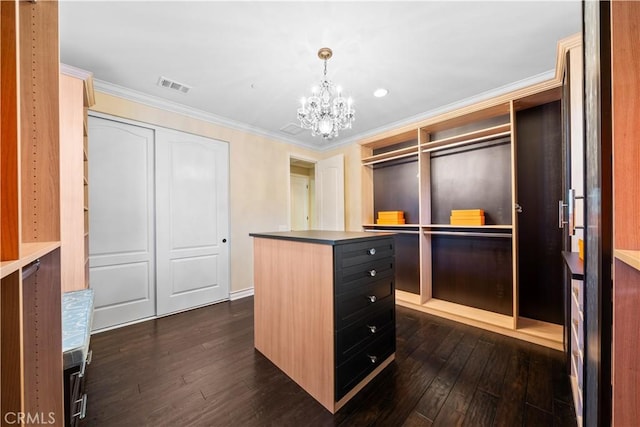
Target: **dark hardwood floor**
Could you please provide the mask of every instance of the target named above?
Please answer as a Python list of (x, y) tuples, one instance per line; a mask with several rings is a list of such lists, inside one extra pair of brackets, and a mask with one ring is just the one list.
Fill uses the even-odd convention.
[(253, 348), (253, 297), (236, 301), (223, 303), (94, 335), (90, 338), (94, 356), (87, 375), (88, 408), (84, 426), (463, 426), (576, 426), (568, 377), (564, 372), (563, 353), (400, 307), (397, 308), (397, 352), (395, 361), (335, 415), (331, 414)]

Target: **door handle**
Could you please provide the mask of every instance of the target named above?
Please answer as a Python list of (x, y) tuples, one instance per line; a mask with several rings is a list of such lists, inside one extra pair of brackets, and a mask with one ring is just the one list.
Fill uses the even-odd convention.
[(568, 204), (564, 203), (563, 200), (559, 200), (558, 205), (558, 227), (560, 228), (564, 228), (564, 225), (568, 223), (567, 221), (564, 221), (564, 207), (568, 207)]
[[(561, 200), (559, 201), (558, 210), (558, 224), (559, 228), (564, 228), (564, 224), (568, 225), (568, 235), (575, 235), (575, 211), (574, 207), (576, 198), (574, 189), (569, 189), (568, 192), (567, 203), (565, 203)], [(567, 221), (564, 220), (564, 210), (565, 206), (567, 209)]]

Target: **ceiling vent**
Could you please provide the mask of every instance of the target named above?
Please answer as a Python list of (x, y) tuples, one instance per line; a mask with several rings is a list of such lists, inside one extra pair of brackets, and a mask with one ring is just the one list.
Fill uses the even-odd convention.
[(192, 87), (168, 78), (161, 76), (158, 81), (158, 86), (166, 88), (175, 90), (185, 94), (189, 92)]
[(302, 128), (297, 124), (293, 123), (290, 123), (280, 128), (280, 132), (281, 131), (287, 134), (295, 136), (303, 132), (305, 130)]

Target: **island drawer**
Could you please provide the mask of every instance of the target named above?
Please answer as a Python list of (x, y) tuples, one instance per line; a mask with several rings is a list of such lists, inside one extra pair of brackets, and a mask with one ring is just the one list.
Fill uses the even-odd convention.
[(340, 330), (336, 334), (336, 364), (339, 365), (360, 351), (380, 336), (395, 328), (395, 309), (393, 300), (389, 300), (382, 305), (378, 306), (376, 311), (371, 312), (367, 316)]
[(356, 385), (391, 355), (395, 352), (395, 335), (394, 330), (390, 330), (371, 343), (358, 353), (336, 368), (335, 395), (336, 401), (341, 399), (345, 395)]
[(337, 294), (351, 290), (351, 289), (375, 282), (381, 278), (394, 276), (394, 257), (388, 257), (386, 258), (346, 268), (336, 271), (335, 278), (335, 290)]
[(387, 302), (395, 300), (394, 287), (394, 278), (391, 276), (355, 289), (351, 292), (342, 294), (336, 297), (335, 302), (335, 329), (338, 330), (347, 326), (351, 323), (376, 311), (378, 307)]
[(393, 256), (394, 254), (394, 242), (393, 238), (383, 238), (381, 239), (370, 240), (363, 242), (353, 243), (337, 246), (335, 250), (336, 260), (336, 268), (341, 269)]

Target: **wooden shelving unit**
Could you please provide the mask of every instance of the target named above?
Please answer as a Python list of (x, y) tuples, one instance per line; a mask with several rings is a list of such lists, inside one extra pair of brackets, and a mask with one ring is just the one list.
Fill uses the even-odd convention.
[(640, 199), (640, 147), (638, 143), (640, 123), (637, 119), (639, 114), (640, 83), (637, 77), (637, 71), (640, 66), (640, 46), (637, 42), (640, 32), (637, 22), (640, 18), (640, 2), (611, 2), (612, 116), (613, 171), (613, 245), (614, 249), (613, 294), (612, 399), (612, 426), (623, 426), (637, 424), (640, 399), (640, 369), (637, 362), (640, 339), (638, 332), (640, 321), (638, 306), (640, 302), (640, 220), (638, 214)]
[(62, 386), (61, 288), (60, 280), (59, 113), (57, 102), (59, 94), (58, 2), (32, 2), (0, 1), (2, 37), (0, 41), (3, 54), (0, 71), (2, 86), (0, 107), (2, 111), (0, 154), (2, 177), (0, 184), (1, 217), (2, 228), (0, 254), (0, 345), (1, 349), (0, 408), (2, 425), (7, 425), (12, 419), (4, 416), (10, 412), (34, 415), (52, 413), (58, 425), (63, 421)]
[[(561, 76), (545, 82), (437, 116), (361, 141), (362, 151), (363, 179), (372, 184), (371, 197), (365, 187), (363, 227), (366, 231), (393, 231), (411, 244), (405, 250), (408, 257), (416, 261), (407, 262), (404, 267), (417, 273), (418, 289), (412, 291), (396, 285), (396, 302), (401, 305), (561, 350), (563, 346), (563, 325), (529, 318), (519, 313), (518, 242), (516, 159), (516, 116), (519, 111), (559, 100), (561, 95)], [(473, 151), (486, 153), (486, 159), (493, 159), (493, 150), (499, 150), (499, 160), (507, 162), (489, 172), (498, 176), (503, 193), (487, 206), (443, 206), (453, 190), (443, 184), (445, 179), (456, 180), (455, 174), (441, 179), (438, 174), (446, 167), (437, 164), (439, 158)], [(439, 264), (452, 257), (443, 254), (443, 250), (460, 253), (453, 258), (464, 261), (485, 251), (486, 259), (478, 263), (498, 262), (495, 269), (503, 272), (491, 279), (499, 281), (495, 298), (507, 298), (507, 303), (481, 305), (475, 301), (464, 302), (448, 294), (446, 298), (438, 297), (447, 283), (459, 281), (447, 274), (460, 270), (455, 262), (443, 269)], [(468, 209), (484, 207), (487, 223), (481, 226), (448, 225), (448, 209)], [(381, 210), (402, 210), (411, 214), (411, 224), (387, 226), (374, 223), (375, 214)], [(379, 170), (387, 181), (409, 184), (406, 188), (378, 189), (375, 183), (385, 179), (375, 177)], [(396, 193), (405, 193), (415, 186), (411, 177), (417, 177), (417, 186), (411, 194), (399, 198)], [(397, 251), (403, 251), (403, 240), (396, 240)], [(398, 170), (398, 175), (389, 180), (389, 175), (394, 168)], [(379, 202), (392, 192), (394, 200)], [(403, 275), (403, 266), (397, 266), (397, 275)], [(479, 271), (473, 277), (479, 277), (491, 271)], [(457, 286), (464, 286), (461, 277)], [(462, 181), (454, 185), (464, 186)]]
[(418, 146), (416, 145), (414, 146), (406, 147), (363, 158), (362, 159), (362, 165), (368, 166), (387, 161), (392, 160), (400, 159), (419, 155), (418, 154)]
[(510, 139), (511, 135), (511, 127), (509, 123), (500, 125), (461, 134), (456, 136), (448, 137), (423, 143), (420, 145), (422, 152), (430, 152), (442, 149), (465, 146), (501, 138), (505, 137)]
[(65, 292), (88, 288), (88, 219), (89, 213), (88, 192), (88, 108), (95, 103), (91, 73), (61, 63), (60, 88), (60, 162), (66, 166), (61, 170), (61, 211), (62, 287)]

